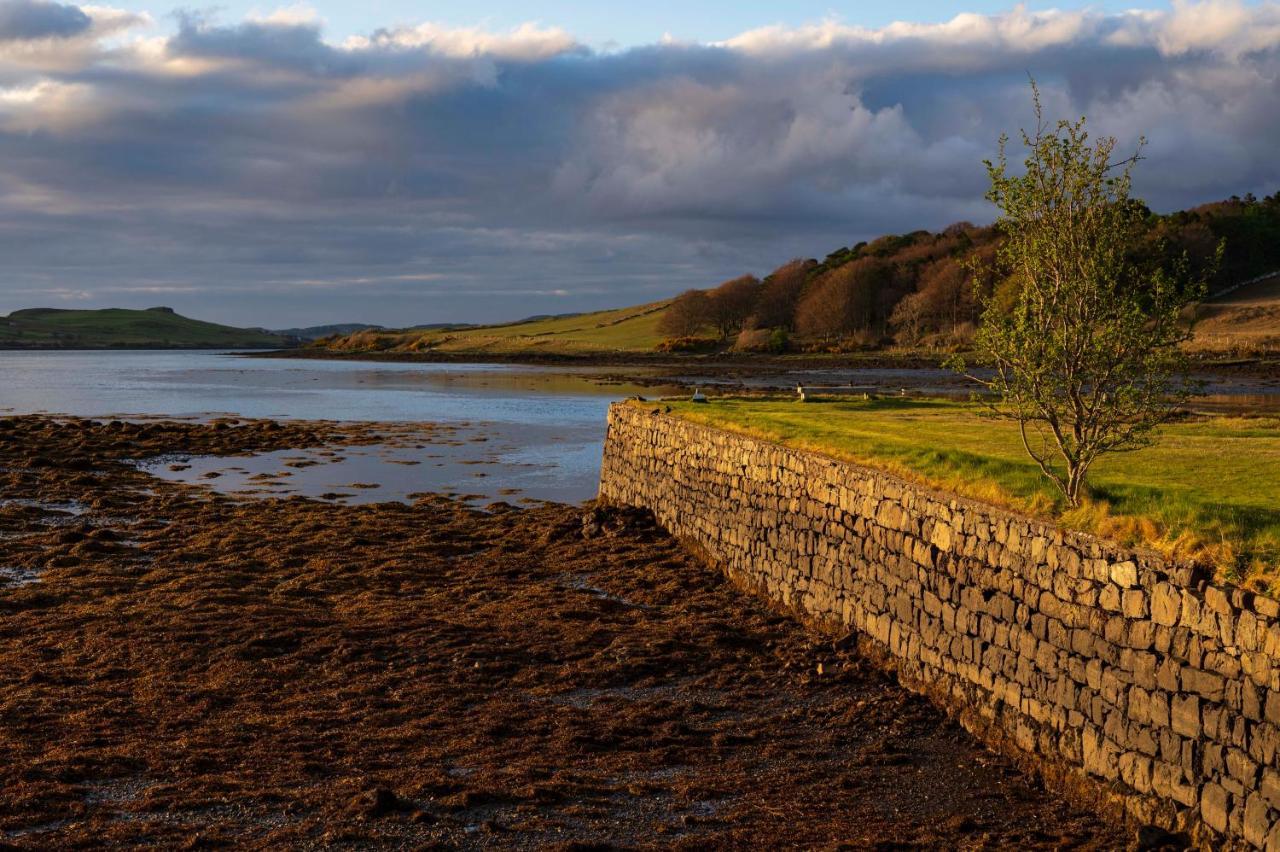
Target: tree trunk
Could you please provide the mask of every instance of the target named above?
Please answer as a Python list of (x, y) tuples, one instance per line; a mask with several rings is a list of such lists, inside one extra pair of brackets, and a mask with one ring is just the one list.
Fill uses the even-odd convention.
[(1070, 506), (1076, 509), (1080, 504), (1080, 493), (1084, 483), (1085, 471), (1082, 465), (1078, 461), (1068, 460), (1067, 465), (1067, 486), (1065, 495)]

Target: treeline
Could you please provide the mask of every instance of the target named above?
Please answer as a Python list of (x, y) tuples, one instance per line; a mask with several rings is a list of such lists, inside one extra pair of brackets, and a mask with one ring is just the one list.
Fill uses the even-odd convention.
[[(964, 345), (974, 332), (984, 298), (993, 296), (997, 304), (1013, 300), (1013, 280), (1000, 269), (997, 258), (1000, 236), (995, 228), (962, 222), (936, 233), (923, 231), (887, 236), (833, 252), (822, 261), (793, 259), (761, 279), (751, 275), (731, 279), (710, 290), (689, 290), (675, 298), (660, 320), (659, 332), (668, 338), (666, 348), (676, 349), (733, 343), (738, 349), (780, 351), (792, 348), (838, 350), (904, 345), (947, 348)], [(1260, 200), (1250, 195), (1163, 216), (1144, 211), (1148, 225), (1142, 243), (1133, 247), (1135, 259), (1162, 265), (1189, 264), (1193, 273), (1207, 279), (1210, 293), (1263, 273), (1280, 270), (1280, 196), (1280, 192)]]

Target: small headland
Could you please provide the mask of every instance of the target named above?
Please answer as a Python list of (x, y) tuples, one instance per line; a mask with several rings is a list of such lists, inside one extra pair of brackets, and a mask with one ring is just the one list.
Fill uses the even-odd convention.
[(140, 310), (112, 308), (95, 310), (77, 310), (38, 308), (15, 311), (6, 317), (0, 317), (0, 350), (179, 349), (272, 349), (294, 345), (297, 341), (286, 336), (257, 329), (237, 328), (185, 317), (165, 306)]

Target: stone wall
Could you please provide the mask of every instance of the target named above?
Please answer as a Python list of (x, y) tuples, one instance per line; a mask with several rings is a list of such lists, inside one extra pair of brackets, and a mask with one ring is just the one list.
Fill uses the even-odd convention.
[(855, 631), (865, 647), (894, 668), (903, 684), (929, 695), (986, 742), (1034, 766), (1052, 785), (1145, 823), (1188, 833), (1203, 847), (1280, 849), (1280, 606), (1270, 599), (1208, 584), (1196, 569), (918, 486), (882, 472), (680, 420), (650, 406), (623, 402), (611, 408), (599, 489), (603, 502), (647, 507), (676, 536), (694, 545), (736, 580), (828, 629)]

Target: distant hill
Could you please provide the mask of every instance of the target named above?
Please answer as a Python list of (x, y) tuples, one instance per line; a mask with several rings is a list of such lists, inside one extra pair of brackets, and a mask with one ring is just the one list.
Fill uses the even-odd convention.
[(0, 349), (161, 349), (226, 348), (230, 349), (281, 348), (295, 344), (290, 338), (253, 329), (241, 329), (187, 318), (166, 307), (157, 307), (144, 310), (121, 309), (73, 310), (42, 308), (19, 310), (0, 320)]
[(339, 335), (346, 335), (362, 331), (375, 330), (381, 330), (383, 326), (371, 324), (357, 323), (342, 323), (298, 328), (280, 329), (260, 329), (265, 333), (288, 338), (295, 338), (301, 340), (312, 340)]
[[(515, 359), (676, 352), (707, 354), (725, 351), (830, 354), (891, 350), (914, 354), (962, 351), (970, 346), (985, 299), (1011, 304), (1018, 281), (998, 268), (998, 248), (1004, 238), (995, 227), (958, 222), (938, 232), (922, 230), (887, 236), (837, 249), (822, 259), (791, 259), (761, 278), (746, 274), (706, 290), (691, 290), (662, 302), (584, 314), (532, 317), (508, 324), (367, 330), (320, 340), (314, 347), (347, 353)], [(1264, 198), (1233, 198), (1166, 215), (1146, 211), (1145, 225), (1131, 251), (1142, 264), (1174, 270), (1186, 263), (1194, 277), (1204, 280), (1214, 295), (1199, 308), (1201, 323), (1189, 348), (1201, 354), (1260, 355), (1280, 352), (1280, 285), (1260, 277), (1280, 270), (1280, 192)]]
[(400, 330), (382, 330), (364, 331), (316, 342), (315, 347), (346, 352), (392, 352), (487, 356), (568, 356), (607, 353), (636, 353), (653, 351), (662, 339), (657, 327), (658, 319), (668, 301), (591, 313), (537, 316), (510, 323), (484, 326), (462, 325), (421, 326)]

